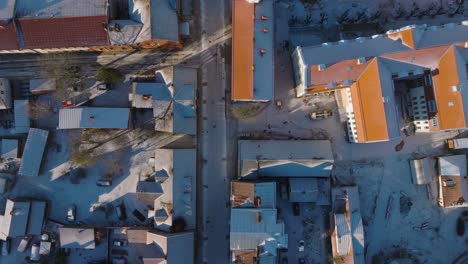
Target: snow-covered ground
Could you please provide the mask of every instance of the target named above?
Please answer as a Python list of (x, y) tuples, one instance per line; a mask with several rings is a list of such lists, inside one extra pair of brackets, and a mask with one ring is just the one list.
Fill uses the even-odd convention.
[[(275, 100), (281, 100), (284, 105), (280, 108), (276, 107), (274, 102), (263, 105), (261, 113), (253, 118), (238, 121), (238, 134), (250, 134), (265, 138), (296, 138), (319, 139), (327, 138), (331, 140), (335, 161), (335, 166), (332, 177), (337, 184), (355, 184), (359, 186), (361, 207), (365, 225), (366, 253), (367, 262), (371, 263), (371, 258), (382, 250), (387, 251), (397, 245), (419, 258), (422, 263), (449, 263), (466, 249), (465, 239), (457, 236), (455, 230), (456, 219), (463, 209), (443, 209), (437, 206), (437, 188), (434, 180), (429, 194), (425, 186), (412, 185), (408, 158), (443, 155), (449, 152), (445, 145), (445, 140), (458, 135), (463, 131), (445, 131), (415, 135), (387, 142), (364, 144), (352, 144), (347, 142), (344, 126), (340, 120), (334, 97), (325, 95), (302, 98), (295, 98), (292, 68), (288, 51), (282, 48), (284, 41), (298, 38), (297, 32), (290, 36), (286, 19), (292, 14), (297, 16), (301, 14), (297, 6), (302, 5), (300, 1), (288, 1), (296, 6), (291, 13), (281, 3), (276, 6), (276, 43), (277, 51), (275, 61)], [(369, 12), (384, 1), (322, 1), (328, 12), (339, 12), (343, 6), (356, 7), (369, 6)], [(334, 117), (322, 120), (310, 120), (307, 115), (312, 111), (329, 109), (334, 111)], [(313, 31), (302, 31), (300, 38), (308, 44), (317, 44), (321, 41)], [(387, 204), (390, 196), (394, 196), (390, 216), (386, 219)], [(395, 146), (403, 139), (405, 143), (402, 151), (396, 152)], [(290, 242), (290, 251), (295, 252), (294, 243), (295, 233)], [(301, 231), (300, 227), (295, 230), (287, 230), (288, 234)], [(404, 21), (398, 27), (415, 22)], [(427, 223), (427, 229), (420, 230), (423, 223)], [(462, 20), (460, 14), (452, 19)], [(411, 206), (403, 202), (411, 200)], [(400, 209), (400, 197), (403, 201)], [(432, 23), (440, 23), (437, 19)], [(407, 1), (400, 1), (403, 5)]]

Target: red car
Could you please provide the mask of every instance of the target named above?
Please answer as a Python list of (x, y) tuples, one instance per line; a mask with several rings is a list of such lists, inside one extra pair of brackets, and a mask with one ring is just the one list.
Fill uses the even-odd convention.
[(62, 101), (61, 104), (62, 107), (70, 107), (75, 105), (70, 101)]

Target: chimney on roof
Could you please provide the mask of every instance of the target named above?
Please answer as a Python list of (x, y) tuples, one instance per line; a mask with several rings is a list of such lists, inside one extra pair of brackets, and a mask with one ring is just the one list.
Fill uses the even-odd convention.
[(264, 21), (268, 20), (268, 17), (264, 15), (262, 15), (261, 18), (262, 21)]
[(357, 64), (360, 65), (364, 64), (366, 62), (366, 58), (364, 57), (359, 57), (357, 60)]
[(264, 55), (268, 52), (264, 49), (260, 49), (259, 52), (262, 57)]
[(263, 33), (268, 33), (269, 32), (268, 28), (264, 28), (262, 29)]

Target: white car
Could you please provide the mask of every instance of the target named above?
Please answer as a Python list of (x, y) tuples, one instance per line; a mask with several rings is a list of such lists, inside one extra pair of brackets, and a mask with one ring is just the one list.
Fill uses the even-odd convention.
[(67, 221), (70, 222), (74, 222), (76, 219), (76, 207), (74, 204), (68, 207), (67, 216)]

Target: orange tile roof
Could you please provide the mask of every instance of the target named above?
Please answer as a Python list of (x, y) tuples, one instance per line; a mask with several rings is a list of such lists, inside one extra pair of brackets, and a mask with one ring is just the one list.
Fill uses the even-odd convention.
[(379, 70), (378, 59), (374, 58), (370, 62), (368, 66), (355, 84), (351, 85), (351, 93), (358, 137), (358, 142), (364, 142), (388, 140), (389, 138), (385, 112), (384, 108)]
[(327, 66), (324, 70), (320, 71), (319, 72), (318, 65), (314, 65), (310, 67), (310, 72), (311, 86), (308, 88), (314, 88), (322, 86), (332, 82), (339, 84), (346, 80), (356, 81), (358, 78), (367, 67), (369, 63), (369, 60), (361, 64), (357, 64), (357, 59), (352, 59), (343, 61)]
[(232, 36), (233, 41), (232, 46), (232, 94), (231, 96), (233, 100), (252, 100), (254, 95), (253, 90), (254, 44), (254, 11), (255, 5), (249, 3), (245, 0), (232, 0), (232, 27), (233, 31)]
[(0, 50), (10, 50), (19, 49), (18, 41), (17, 39), (17, 35), (13, 22), (11, 22), (5, 27), (0, 27)]
[(441, 46), (416, 50), (404, 51), (395, 53), (385, 54), (380, 57), (401, 61), (402, 62), (414, 64), (419, 66), (424, 67), (430, 68), (435, 67), (440, 59), (450, 46), (451, 45), (445, 45)]
[(396, 32), (390, 33), (389, 32), (388, 37), (395, 40), (400, 39), (401, 39), (402, 43), (407, 46), (413, 49), (415, 48), (414, 32), (412, 28), (407, 28), (409, 29), (400, 30)]
[(439, 129), (448, 129), (465, 128), (466, 126), (462, 95), (460, 91), (453, 91), (453, 86), (459, 85), (460, 81), (458, 71), (456, 59), (455, 46), (451, 46), (439, 61), (438, 68), (439, 73), (433, 76), (434, 87), (439, 120)]
[(103, 23), (107, 23), (107, 16), (94, 16), (92, 17), (71, 17), (59, 18), (19, 19), (18, 23), (22, 32), (24, 43), (24, 48), (38, 49), (43, 48), (87, 47), (109, 45), (108, 36), (103, 27)]

